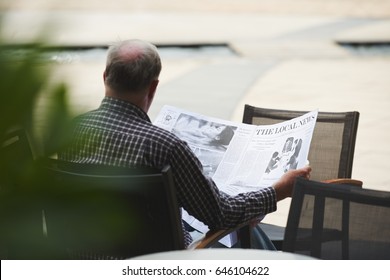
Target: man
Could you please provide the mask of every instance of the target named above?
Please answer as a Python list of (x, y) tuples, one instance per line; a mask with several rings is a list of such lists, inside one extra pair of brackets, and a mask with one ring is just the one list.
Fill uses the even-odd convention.
[[(161, 69), (161, 61), (156, 47), (149, 43), (138, 40), (128, 40), (110, 47), (108, 53), (106, 67), (103, 75), (105, 87), (105, 96), (100, 107), (77, 118), (72, 141), (67, 149), (60, 154), (60, 158), (64, 160), (81, 163), (88, 163), (127, 167), (143, 165), (161, 168), (167, 164), (171, 166), (179, 204), (190, 214), (206, 224), (212, 229), (233, 227), (241, 223), (252, 220), (276, 210), (276, 202), (291, 195), (294, 178), (298, 176), (308, 177), (311, 170), (309, 166), (299, 170), (291, 171), (285, 175), (273, 186), (258, 191), (232, 196), (227, 195), (219, 191), (212, 179), (204, 175), (201, 164), (186, 143), (171, 133), (153, 125), (147, 115), (155, 94)], [(191, 237), (183, 227), (186, 247), (191, 243)]]

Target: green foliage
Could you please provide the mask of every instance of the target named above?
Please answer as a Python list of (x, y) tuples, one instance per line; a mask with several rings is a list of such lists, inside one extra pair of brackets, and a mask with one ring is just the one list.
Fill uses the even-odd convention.
[(43, 130), (41, 131), (42, 135), (43, 154), (45, 157), (50, 156), (56, 153), (63, 146), (68, 142), (70, 135), (69, 131), (71, 128), (71, 113), (68, 105), (67, 94), (67, 87), (63, 84), (59, 84), (50, 92), (51, 96), (46, 113), (44, 119)]
[[(15, 49), (11, 49), (0, 42), (0, 139), (4, 139), (5, 135), (11, 130), (15, 128), (23, 128), (29, 134), (31, 143), (34, 148), (42, 147), (38, 156), (51, 156), (64, 142), (68, 133), (70, 117), (71, 117), (67, 99), (67, 89), (64, 84), (54, 85), (49, 89), (50, 70), (52, 66), (43, 56), (44, 49), (38, 44), (30, 45), (27, 50), (22, 51)], [(34, 117), (38, 114), (46, 114), (39, 117), (45, 121), (40, 125), (42, 129), (37, 129)], [(46, 100), (45, 104), (46, 110), (37, 111), (37, 107), (38, 100), (42, 98)]]
[(41, 69), (38, 69), (38, 52), (34, 49), (21, 57), (9, 49), (2, 46), (0, 56), (0, 117), (0, 135), (3, 136), (12, 128), (18, 126), (27, 127), (31, 128), (31, 123), (34, 106), (36, 100), (47, 80)]
[[(69, 134), (70, 112), (67, 101), (67, 90), (64, 84), (50, 85), (50, 70), (52, 66), (43, 54), (44, 49), (42, 44), (33, 44), (23, 48), (11, 47), (0, 40), (0, 226), (0, 258), (41, 258), (37, 252), (42, 252), (43, 237), (42, 230), (42, 208), (39, 207), (40, 191), (41, 186), (35, 184), (38, 176), (34, 168), (39, 159), (51, 156), (64, 144)], [(16, 148), (11, 145), (14, 139), (25, 142)], [(23, 134), (16, 134), (10, 138), (10, 132), (22, 130)], [(36, 105), (43, 99), (45, 109)], [(43, 122), (38, 125), (36, 119), (37, 114)], [(34, 162), (31, 150), (36, 152)]]

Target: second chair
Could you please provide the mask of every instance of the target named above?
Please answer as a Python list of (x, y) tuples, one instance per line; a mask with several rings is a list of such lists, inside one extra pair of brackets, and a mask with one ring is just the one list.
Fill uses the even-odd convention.
[[(359, 112), (355, 111), (343, 112), (323, 112), (319, 111), (312, 139), (308, 157), (312, 169), (311, 176), (311, 180), (324, 181), (330, 183), (347, 183), (361, 186), (362, 182), (358, 180), (351, 180), (356, 138), (357, 134), (359, 118)], [(248, 124), (261, 125), (267, 125), (289, 120), (307, 113), (307, 111), (297, 111), (256, 107), (249, 105), (245, 105), (243, 117), (243, 122)], [(265, 231), (272, 241), (277, 249), (281, 250), (284, 236), (285, 227), (264, 223), (260, 223), (260, 227)]]

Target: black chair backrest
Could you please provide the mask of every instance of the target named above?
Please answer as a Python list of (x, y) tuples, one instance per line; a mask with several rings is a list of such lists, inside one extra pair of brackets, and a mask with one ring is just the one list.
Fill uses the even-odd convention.
[[(348, 185), (329, 184), (297, 178), (294, 188), (283, 245), (283, 251), (293, 252), (312, 256), (323, 259), (390, 259), (390, 192), (367, 189)], [(313, 210), (307, 212), (306, 207)]]
[(176, 199), (174, 187), (169, 166), (159, 170), (151, 168), (141, 168), (127, 169), (70, 163), (56, 162), (55, 166), (44, 167), (40, 181), (44, 184), (44, 207), (48, 239), (50, 248), (48, 252), (53, 254), (51, 258), (92, 259), (120, 259), (155, 252), (184, 249), (184, 242), (179, 209)]
[[(316, 125), (314, 131), (308, 157), (311, 166), (313, 170), (311, 174), (311, 179), (319, 181), (338, 178), (351, 178), (355, 146), (359, 117), (359, 112), (352, 111), (350, 112), (319, 112)], [(244, 123), (259, 125), (273, 124), (300, 116), (308, 111), (299, 111), (272, 109), (263, 108), (245, 105), (243, 119)]]

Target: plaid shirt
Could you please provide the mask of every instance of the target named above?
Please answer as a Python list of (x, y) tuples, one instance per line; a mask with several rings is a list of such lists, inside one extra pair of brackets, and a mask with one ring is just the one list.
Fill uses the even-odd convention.
[[(265, 188), (259, 191), (230, 196), (218, 190), (212, 179), (204, 175), (202, 171), (202, 165), (186, 143), (171, 133), (161, 128), (154, 126), (145, 112), (131, 103), (105, 96), (100, 107), (77, 118), (77, 123), (73, 137), (73, 141), (67, 149), (58, 156), (62, 159), (73, 162), (100, 164), (124, 167), (129, 167), (142, 165), (160, 168), (168, 164), (171, 166), (176, 189), (179, 206), (184, 208), (187, 212), (213, 229), (229, 228), (276, 210), (276, 193), (272, 187)], [(193, 241), (187, 231), (183, 227), (186, 247)]]

